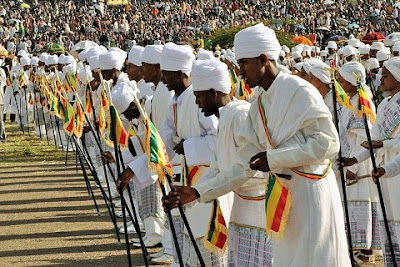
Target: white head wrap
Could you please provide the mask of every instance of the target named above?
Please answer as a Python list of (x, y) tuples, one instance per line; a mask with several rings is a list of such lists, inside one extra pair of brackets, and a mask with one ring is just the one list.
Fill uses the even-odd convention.
[(78, 55), (78, 59), (81, 61), (83, 61), (87, 60), (87, 50), (85, 50), (81, 51)]
[(279, 57), (285, 57), (286, 54), (282, 49), (279, 54)]
[(170, 71), (181, 71), (189, 77), (194, 59), (195, 59), (192, 48), (187, 45), (177, 45), (173, 43), (168, 43), (164, 45), (161, 56), (161, 62), (160, 66), (161, 70)]
[(133, 64), (137, 66), (142, 66), (142, 59), (141, 61), (142, 54), (145, 48), (140, 46), (132, 46), (132, 47), (128, 55), (128, 62)]
[(49, 66), (52, 65), (57, 65), (58, 63), (58, 59), (57, 55), (51, 55), (47, 57), (45, 64)]
[(239, 60), (243, 58), (254, 58), (264, 54), (271, 60), (276, 61), (278, 58), (281, 47), (277, 39), (274, 31), (268, 27), (265, 26), (261, 23), (257, 24), (257, 25), (249, 27), (238, 32), (235, 36), (234, 42), (236, 59)]
[(88, 62), (90, 67), (90, 70), (93, 71), (100, 68), (100, 66), (99, 55), (94, 55), (96, 56), (93, 56), (87, 59)]
[(293, 59), (295, 59), (302, 58), (301, 53), (296, 51), (297, 52), (293, 52), (292, 55)]
[(227, 50), (223, 49), (221, 49), (220, 53), (221, 51), (221, 55), (225, 55), (227, 52)]
[(22, 66), (30, 66), (30, 58), (28, 57), (21, 57), (20, 62)]
[(71, 64), (68, 65), (63, 67), (63, 73), (66, 75), (71, 74), (76, 72), (76, 68), (75, 65)]
[(134, 96), (131, 90), (127, 89), (129, 88), (124, 86), (111, 91), (111, 95), (113, 103), (116, 108), (118, 113), (121, 114), (127, 110), (130, 105), (134, 100)]
[(361, 47), (360, 46), (360, 41), (358, 39), (354, 38), (353, 38), (349, 40), (348, 44), (355, 48)]
[(215, 51), (214, 54), (215, 57), (220, 57), (221, 56), (221, 52), (219, 51)]
[(147, 45), (143, 51), (141, 59), (142, 63), (153, 64), (160, 64), (161, 62), (161, 55), (163, 48), (163, 46), (161, 45)]
[(389, 70), (389, 71), (398, 82), (400, 82), (400, 57), (397, 56), (390, 59), (384, 63), (384, 67)]
[(329, 41), (327, 46), (328, 50), (330, 47), (330, 49), (334, 49), (337, 50), (337, 45), (335, 41)]
[(107, 53), (101, 54), (99, 56), (99, 64), (101, 69), (104, 70), (110, 70), (114, 69), (121, 70), (124, 64), (126, 56), (126, 53), (123, 54), (117, 51), (108, 51)]
[(356, 55), (356, 50), (353, 46), (349, 45), (348, 45), (344, 47), (342, 51), (343, 55), (346, 57), (353, 55)]
[(370, 50), (382, 50), (384, 48), (384, 44), (381, 42), (373, 42), (370, 48)]
[(193, 62), (192, 73), (192, 85), (194, 91), (206, 91), (212, 89), (219, 91), (225, 94), (229, 94), (231, 90), (231, 83), (228, 69), (227, 65), (223, 63), (218, 60), (213, 59), (211, 60), (196, 60)]
[(67, 55), (69, 56), (66, 56), (64, 61), (66, 65), (71, 64), (72, 64), (76, 65), (76, 61), (74, 57), (71, 55)]
[(112, 47), (108, 50), (109, 52), (113, 51), (117, 52), (125, 59), (127, 58), (128, 54), (127, 52), (123, 50), (118, 47)]
[(210, 60), (214, 58), (214, 56), (212, 52), (212, 51), (207, 50), (200, 48), (197, 53), (197, 59), (200, 60)]
[(22, 57), (28, 57), (28, 53), (24, 50), (19, 50), (19, 53), (18, 51), (17, 56)]
[(382, 50), (381, 50), (377, 52), (376, 58), (379, 62), (388, 60), (389, 58), (389, 56), (386, 51)]
[(46, 53), (41, 53), (39, 57), (39, 61), (45, 63), (46, 63), (47, 59), (47, 57), (50, 55)]
[(89, 82), (93, 79), (92, 74), (92, 72), (89, 66), (85, 66), (85, 67), (78, 69), (77, 73), (78, 77), (83, 85), (84, 85)]
[(284, 73), (291, 74), (291, 72), (286, 66), (279, 64), (277, 64), (277, 69), (283, 72)]
[(351, 83), (352, 85), (357, 86), (357, 83), (356, 78), (353, 74), (362, 76), (361, 77), (361, 84), (365, 84), (366, 79), (366, 75), (365, 70), (362, 64), (358, 62), (352, 62), (354, 61), (346, 63), (339, 68), (339, 72), (342, 77), (347, 81)]
[(285, 44), (284, 46), (283, 44), (282, 49), (285, 53), (289, 53), (290, 51), (290, 50)]
[(34, 66), (38, 66), (39, 60), (39, 58), (37, 57), (32, 57), (31, 60), (31, 65)]
[(361, 55), (365, 55), (369, 54), (370, 50), (370, 45), (363, 45), (359, 47), (359, 51)]
[(326, 64), (322, 62), (318, 62), (311, 67), (311, 74), (317, 78), (322, 82), (326, 84), (329, 84), (331, 80), (329, 66)]
[(312, 66), (321, 62), (321, 60), (314, 58), (308, 60), (304, 63), (303, 67), (307, 74), (310, 74), (311, 68)]
[(380, 67), (378, 60), (375, 58), (370, 58), (369, 60), (368, 58), (367, 65), (368, 70), (371, 70), (376, 69)]
[(398, 41), (393, 45), (392, 50), (395, 52), (400, 52), (400, 41)]
[(63, 54), (61, 54), (58, 59), (58, 64), (63, 65), (65, 65), (65, 60), (66, 56)]

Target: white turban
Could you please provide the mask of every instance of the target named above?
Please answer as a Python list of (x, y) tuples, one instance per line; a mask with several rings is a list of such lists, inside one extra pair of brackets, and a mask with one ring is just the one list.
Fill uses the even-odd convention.
[(400, 52), (400, 41), (397, 41), (393, 46), (392, 48), (393, 52)]
[(365, 70), (362, 64), (358, 62), (348, 62), (343, 65), (339, 68), (339, 72), (342, 77), (347, 81), (351, 83), (352, 85), (357, 86), (357, 83), (356, 78), (353, 74), (362, 76), (361, 77), (361, 84), (365, 84), (366, 80), (366, 75)]
[(214, 53), (214, 57), (220, 57), (221, 56), (221, 52), (219, 51), (215, 51)]
[(142, 54), (145, 48), (140, 46), (132, 46), (132, 47), (128, 55), (128, 62), (133, 64), (137, 66), (142, 66), (142, 62), (141, 60)]
[(353, 46), (349, 45), (348, 45), (344, 47), (342, 51), (343, 55), (346, 57), (353, 55), (356, 55), (356, 50)]
[(354, 38), (353, 38), (349, 40), (348, 44), (355, 48), (361, 47), (360, 46), (360, 41), (358, 39)]
[(132, 91), (128, 89), (128, 86), (123, 86), (111, 91), (111, 95), (113, 103), (118, 113), (121, 114), (127, 110), (130, 105), (134, 100), (134, 97)]
[(58, 63), (58, 59), (57, 55), (51, 55), (47, 57), (45, 64), (48, 66), (53, 65), (57, 65)]
[(99, 56), (101, 55), (97, 55), (93, 56), (87, 59), (88, 62), (90, 67), (90, 70), (93, 71), (97, 69), (100, 69), (100, 65)]
[(368, 70), (371, 70), (376, 69), (380, 67), (378, 60), (375, 58), (370, 58), (369, 60), (368, 58), (367, 65)]
[(285, 57), (286, 53), (282, 50), (281, 49), (279, 56), (281, 57)]
[(224, 49), (220, 49), (222, 50), (220, 51), (221, 55), (224, 55), (228, 52)]
[(89, 66), (86, 66), (83, 68), (78, 69), (77, 74), (78, 77), (83, 85), (85, 85), (93, 79), (92, 74), (92, 72)]
[(315, 58), (311, 58), (313, 59), (310, 59), (306, 61), (305, 62), (303, 66), (303, 67), (307, 74), (310, 74), (311, 68), (312, 66), (321, 62), (323, 61), (320, 60)]
[(124, 59), (124, 60), (126, 59), (128, 54), (127, 52), (123, 50), (118, 47), (112, 47), (107, 51), (112, 52), (110, 51), (118, 52)]
[(302, 58), (301, 53), (296, 51), (292, 53), (293, 60), (294, 59)]
[(291, 74), (291, 72), (286, 66), (279, 64), (277, 64), (277, 68), (278, 70), (283, 72), (284, 73)]
[(106, 53), (100, 54), (99, 57), (99, 65), (102, 70), (110, 70), (114, 69), (121, 70), (124, 64), (126, 56), (126, 52), (124, 58), (123, 54), (117, 51), (109, 51)]
[(285, 53), (289, 53), (290, 51), (290, 50), (285, 44), (284, 46), (283, 44), (282, 49)]
[(141, 59), (142, 63), (153, 64), (160, 64), (161, 62), (161, 55), (163, 48), (163, 46), (161, 45), (147, 45), (143, 51)]
[(22, 66), (30, 66), (30, 58), (28, 57), (21, 57), (20, 62)]
[(78, 55), (78, 59), (81, 61), (83, 61), (87, 60), (87, 50), (85, 50), (81, 51)]
[(390, 59), (384, 63), (384, 67), (389, 70), (389, 71), (398, 82), (400, 82), (400, 57), (397, 56)]
[(211, 60), (196, 60), (193, 62), (192, 73), (192, 85), (194, 91), (206, 91), (212, 89), (219, 91), (225, 94), (229, 94), (231, 90), (231, 84), (230, 77), (227, 65), (223, 63), (218, 60), (213, 59)]
[(337, 45), (335, 41), (329, 41), (327, 47), (329, 49), (333, 49), (337, 50)]
[(66, 75), (71, 74), (76, 72), (76, 66), (72, 64), (70, 64), (68, 65), (63, 67), (63, 73)]
[(322, 62), (321, 62), (314, 64), (311, 68), (311, 74), (317, 78), (322, 82), (326, 84), (329, 84), (331, 80), (331, 78), (330, 67), (326, 64)]
[(46, 53), (41, 53), (39, 57), (39, 61), (45, 63), (46, 63), (47, 59), (47, 57), (50, 55)]
[(294, 68), (300, 72), (304, 64), (304, 62), (299, 62), (295, 64), (294, 67)]
[(31, 65), (34, 66), (38, 66), (39, 60), (39, 58), (37, 57), (32, 57), (31, 60)]
[(67, 55), (69, 56), (66, 56), (64, 61), (66, 65), (71, 64), (72, 64), (76, 65), (76, 61), (74, 57), (71, 55)]
[(257, 25), (249, 27), (238, 32), (235, 36), (234, 42), (236, 59), (239, 60), (243, 58), (255, 58), (263, 54), (264, 54), (271, 60), (275, 61), (279, 58), (279, 54), (281, 47), (277, 39), (274, 31), (268, 27), (265, 26), (261, 23), (257, 24)]
[(373, 42), (370, 48), (370, 50), (382, 50), (384, 48), (384, 44), (381, 42)]
[(377, 52), (376, 58), (379, 62), (388, 60), (389, 58), (389, 56), (386, 51), (382, 50), (381, 50)]
[(161, 62), (160, 66), (161, 70), (170, 71), (181, 71), (189, 77), (194, 59), (195, 59), (192, 48), (187, 45), (177, 45), (173, 43), (168, 43), (164, 45), (161, 56)]
[[(84, 55), (85, 55), (85, 58), (87, 61), (90, 57), (102, 54), (103, 53), (105, 53), (98, 47), (91, 47), (93, 48), (89, 48)], [(78, 56), (79, 58), (79, 55)]]
[(65, 60), (66, 56), (63, 54), (61, 54), (58, 59), (58, 64), (63, 65), (65, 65)]
[(18, 51), (17, 56), (24, 57), (28, 57), (28, 53), (24, 50), (19, 50), (19, 53)]
[(214, 58), (214, 56), (212, 52), (204, 49), (200, 48), (197, 53), (197, 59), (200, 60), (210, 60)]
[(360, 45), (359, 51), (361, 55), (365, 55), (369, 54), (370, 50), (370, 45), (362, 45), (361, 47)]

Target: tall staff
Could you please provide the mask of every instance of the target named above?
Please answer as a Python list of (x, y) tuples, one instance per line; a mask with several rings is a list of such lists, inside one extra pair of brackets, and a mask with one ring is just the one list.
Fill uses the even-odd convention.
[[(347, 234), (349, 250), (349, 254), (352, 266), (354, 266), (354, 256), (353, 252), (352, 243), (351, 231), (349, 213), (348, 209), (348, 205), (346, 189), (346, 184), (344, 172), (342, 162), (343, 162), (341, 145), (338, 153), (339, 167), (343, 196), (345, 215), (346, 222), (346, 226), (348, 234)], [(337, 107), (338, 102), (337, 101), (337, 94), (335, 84), (335, 68), (333, 67), (329, 70), (331, 70), (331, 83), (330, 85), (332, 94), (334, 114), (334, 120), (337, 131), (339, 132), (339, 123)]]
[[(367, 95), (362, 86), (361, 82), (361, 78), (359, 75), (353, 74), (356, 78), (358, 88), (359, 98), (359, 104), (358, 106), (359, 110), (362, 114), (364, 122), (364, 126), (366, 133), (368, 144), (368, 148), (370, 153), (370, 157), (372, 162), (374, 174), (377, 172), (377, 167), (376, 162), (375, 155), (373, 151), (372, 141), (368, 124), (367, 116), (364, 107), (364, 102), (366, 99), (362, 97)], [(390, 230), (387, 218), (386, 208), (384, 202), (382, 190), (379, 177), (374, 177), (376, 178), (376, 182), (380, 203), (382, 214), (383, 216), (385, 229), (389, 244), (390, 251), (393, 262), (393, 267), (397, 267), (397, 263), (392, 241), (391, 236)]]

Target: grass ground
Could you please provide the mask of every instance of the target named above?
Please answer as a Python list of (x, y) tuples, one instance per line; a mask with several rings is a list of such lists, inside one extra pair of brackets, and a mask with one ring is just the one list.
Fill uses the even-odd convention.
[[(6, 124), (7, 142), (0, 144), (0, 266), (4, 267), (59, 266), (99, 266), (103, 267), (116, 266), (128, 266), (123, 234), (121, 236), (122, 244), (117, 243), (115, 232), (103, 200), (100, 195), (100, 191), (93, 185), (101, 214), (97, 215), (92, 199), (88, 196), (82, 174), (75, 169), (75, 158), (71, 152), (68, 167), (64, 167), (65, 153), (41, 140), (31, 132), (31, 136), (24, 135), (20, 132), (17, 124)], [(144, 266), (140, 249), (132, 249), (132, 261), (134, 266)], [(158, 251), (153, 249), (149, 252)]]

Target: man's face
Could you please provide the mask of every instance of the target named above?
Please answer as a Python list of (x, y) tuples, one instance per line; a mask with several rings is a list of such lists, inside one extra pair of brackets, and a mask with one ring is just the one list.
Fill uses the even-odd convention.
[(336, 51), (336, 49), (330, 48), (328, 48), (328, 52), (330, 56), (331, 55), (335, 53)]
[(383, 67), (382, 71), (381, 84), (382, 91), (390, 91), (394, 90), (398, 86), (398, 82), (397, 81), (386, 67)]
[(122, 113), (129, 121), (139, 118), (140, 114), (140, 112), (135, 103), (133, 102), (131, 102), (130, 106), (128, 108), (125, 112)]
[(143, 77), (142, 71), (140, 67), (128, 62), (127, 65), (127, 69), (126, 69), (128, 76), (130, 80), (140, 81)]
[(377, 55), (378, 50), (373, 50), (371, 49), (369, 53), (369, 56), (372, 58), (376, 58), (376, 53)]
[(182, 73), (179, 71), (164, 71), (163, 69), (162, 73), (163, 81), (167, 86), (168, 90), (171, 91), (180, 86), (181, 78)]
[(264, 73), (264, 67), (260, 58), (260, 57), (256, 58), (248, 58), (240, 59), (238, 63), (239, 63), (240, 69), (240, 74), (243, 78), (245, 83), (249, 85), (250, 88), (260, 85), (261, 80)]
[(159, 80), (161, 76), (160, 64), (154, 64), (142, 63), (142, 65), (143, 77), (146, 83), (151, 82), (155, 82)]
[(207, 117), (216, 114), (218, 111), (218, 107), (215, 103), (216, 94), (215, 90), (211, 90), (205, 91), (195, 91), (194, 94), (196, 97), (196, 103), (201, 109), (201, 110)]
[(393, 56), (399, 56), (400, 55), (399, 51), (394, 51), (393, 54)]
[(62, 71), (62, 69), (64, 65), (60, 64), (59, 65), (58, 63), (57, 68), (58, 71)]
[(103, 76), (104, 80), (112, 80), (114, 76), (113, 71), (114, 70), (103, 70), (101, 71)]
[(343, 78), (340, 74), (341, 73), (337, 73), (337, 81), (342, 87), (346, 93), (353, 91), (354, 86), (349, 82)]

